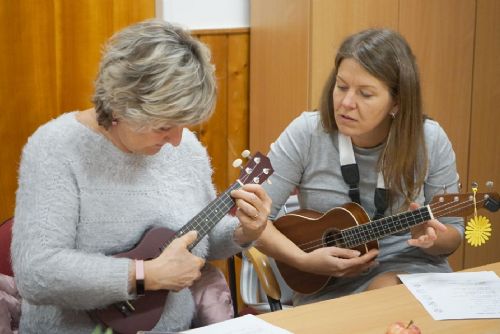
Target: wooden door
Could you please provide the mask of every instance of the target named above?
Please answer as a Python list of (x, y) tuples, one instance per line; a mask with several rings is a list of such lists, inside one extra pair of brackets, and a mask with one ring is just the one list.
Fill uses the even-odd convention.
[[(499, 109), (500, 91), (500, 23), (498, 19), (500, 12), (500, 2), (496, 0), (477, 0), (477, 18), (474, 57), (474, 72), (472, 86), (472, 114), (470, 123), (469, 170), (468, 182), (463, 182), (470, 190), (471, 182), (477, 182), (481, 191), (495, 190), (500, 193), (500, 141), (498, 137), (500, 113)], [(492, 235), (489, 241), (479, 247), (472, 247), (466, 243), (465, 248), (464, 268), (468, 268), (490, 263), (500, 261), (500, 211), (493, 214), (483, 210), (478, 213), (488, 217), (492, 225)], [(493, 181), (493, 190), (486, 187), (486, 181)]]

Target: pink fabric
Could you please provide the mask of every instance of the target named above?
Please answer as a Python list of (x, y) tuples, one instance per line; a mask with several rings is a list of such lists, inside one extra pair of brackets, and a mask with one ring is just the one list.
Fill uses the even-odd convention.
[(11, 264), (11, 254), (10, 249), (12, 234), (11, 229), (12, 231), (13, 217), (0, 224), (0, 274), (4, 274), (6, 275), (13, 276)]
[(21, 299), (19, 295), (13, 279), (11, 276), (0, 274), (0, 334), (13, 334), (17, 333), (21, 310)]
[(192, 323), (192, 327), (200, 327), (212, 324), (218, 322), (230, 319), (234, 317), (231, 294), (225, 278), (222, 272), (217, 268), (211, 264), (207, 263), (203, 269), (201, 278), (195, 282), (191, 288), (192, 293), (195, 301), (196, 309), (195, 317)]

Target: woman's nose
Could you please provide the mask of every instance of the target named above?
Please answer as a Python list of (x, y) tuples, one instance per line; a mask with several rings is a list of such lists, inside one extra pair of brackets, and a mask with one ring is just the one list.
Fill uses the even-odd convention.
[(174, 146), (178, 146), (180, 143), (182, 139), (183, 128), (182, 126), (178, 126), (168, 133), (166, 138), (169, 143)]
[(346, 107), (344, 108), (353, 109), (356, 105), (355, 100), (355, 96), (354, 91), (350, 90), (348, 90), (343, 97), (341, 101), (342, 106)]

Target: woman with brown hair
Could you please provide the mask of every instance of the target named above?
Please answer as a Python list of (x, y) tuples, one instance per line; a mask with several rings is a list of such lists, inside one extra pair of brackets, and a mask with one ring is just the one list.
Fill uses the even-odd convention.
[[(349, 202), (358, 202), (372, 220), (378, 219), (427, 204), (434, 195), (443, 191), (457, 192), (457, 178), (455, 156), (450, 141), (438, 123), (425, 117), (422, 110), (419, 74), (414, 55), (404, 38), (396, 32), (385, 29), (369, 29), (350, 36), (342, 44), (336, 56), (334, 67), (325, 85), (319, 112), (305, 112), (293, 121), (271, 147), (269, 155), (275, 172), (271, 178), (272, 186), (265, 187), (273, 202), (270, 219), (274, 219), (292, 191), (297, 188), (301, 208), (324, 212)], [(463, 221), (459, 218), (431, 219), (406, 231), (380, 239), (380, 250), (373, 249), (362, 255), (356, 250), (334, 246), (318, 248), (310, 252), (304, 251), (276, 229), (270, 221), (258, 243), (258, 248), (283, 263), (307, 273), (331, 276), (336, 278), (320, 291), (309, 295), (296, 294), (294, 303), (298, 304), (327, 299), (399, 283), (397, 273), (436, 272), (451, 272), (447, 258), (460, 244), (463, 234)]]

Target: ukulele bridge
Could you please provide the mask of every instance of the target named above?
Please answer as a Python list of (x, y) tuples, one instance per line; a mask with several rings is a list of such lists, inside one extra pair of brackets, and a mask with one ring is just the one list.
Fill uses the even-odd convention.
[(119, 302), (114, 304), (114, 305), (117, 309), (124, 317), (128, 317), (129, 316), (134, 312), (135, 312), (135, 308), (129, 301), (125, 301), (123, 302)]

